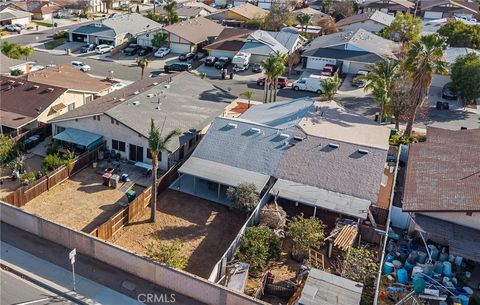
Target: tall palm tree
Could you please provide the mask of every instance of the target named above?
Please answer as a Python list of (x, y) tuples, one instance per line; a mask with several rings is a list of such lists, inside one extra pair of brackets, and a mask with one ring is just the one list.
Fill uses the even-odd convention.
[(299, 14), (301, 15), (297, 15), (296, 19), (301, 26), (301, 31), (305, 33), (307, 32), (309, 24), (310, 26), (312, 21), (312, 16), (308, 14)]
[(336, 94), (341, 83), (341, 81), (337, 74), (335, 73), (333, 77), (329, 77), (327, 78), (321, 79), (322, 94), (320, 95), (323, 97), (328, 101), (334, 100), (333, 99)]
[[(276, 56), (277, 60), (277, 64), (273, 74), (272, 76), (273, 82), (273, 86), (269, 89), (273, 91), (273, 102), (276, 102), (277, 95), (278, 89), (278, 77), (279, 77), (285, 73), (286, 67), (286, 63), (288, 58), (288, 54), (277, 54)], [(272, 102), (272, 93), (270, 97), (270, 102)]]
[(178, 128), (171, 131), (164, 137), (162, 137), (165, 121), (161, 128), (157, 127), (153, 118), (151, 118), (151, 123), (149, 135), (148, 140), (149, 147), (152, 159), (152, 196), (151, 215), (150, 220), (154, 223), (156, 218), (157, 192), (157, 178), (158, 158), (158, 154), (163, 151), (167, 150), (167, 144), (175, 137), (179, 136), (181, 132)]
[(278, 77), (282, 75), (285, 71), (285, 64), (287, 60), (288, 56), (287, 54), (271, 53), (265, 60), (261, 62), (262, 67), (265, 71), (264, 103), (276, 101), (277, 88), (278, 84)]
[(244, 92), (240, 94), (240, 95), (244, 97), (248, 100), (248, 104), (247, 108), (250, 108), (251, 100), (254, 94), (253, 91), (249, 90), (248, 90)]
[(32, 56), (34, 53), (34, 48), (30, 47), (23, 47), (21, 50), (22, 55), (24, 56), (26, 61), (28, 61), (28, 58)]
[(407, 59), (405, 63), (406, 70), (410, 73), (410, 75), (413, 80), (412, 88), (410, 92), (410, 106), (407, 115), (407, 125), (404, 135), (410, 137), (412, 132), (413, 126), (418, 109), (423, 103), (428, 94), (432, 79), (432, 75), (437, 72), (443, 74), (447, 72), (446, 68), (447, 64), (443, 59), (443, 53), (447, 46), (445, 38), (436, 34), (422, 36), (419, 41), (413, 42), (410, 49), (407, 54)]
[(144, 70), (148, 67), (149, 61), (146, 57), (140, 57), (136, 59), (137, 67), (138, 65), (141, 69), (141, 79), (143, 79), (144, 75)]
[(171, 0), (173, 1), (168, 1), (163, 7), (166, 12), (167, 12), (167, 16), (168, 24), (173, 24), (177, 22), (178, 22), (178, 14), (176, 13), (177, 3), (175, 0)]
[(272, 83), (273, 79), (273, 75), (275, 72), (277, 61), (275, 54), (271, 53), (266, 59), (261, 62), (261, 65), (265, 72), (264, 94), (264, 103), (267, 103), (269, 99), (270, 87)]
[(384, 60), (369, 66), (370, 72), (364, 77), (367, 83), (363, 90), (367, 91), (371, 90), (374, 97), (380, 108), (380, 122), (382, 122), (391, 104), (392, 93), (396, 82), (400, 77), (400, 64), (398, 61), (390, 60)]

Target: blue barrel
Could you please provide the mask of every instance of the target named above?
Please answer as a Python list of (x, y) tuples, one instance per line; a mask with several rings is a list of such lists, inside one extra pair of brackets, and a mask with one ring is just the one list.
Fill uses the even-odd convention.
[(435, 245), (428, 245), (429, 251), (430, 249), (431, 259), (434, 261), (436, 261), (438, 257), (439, 252), (437, 248), (436, 249)]
[(446, 252), (442, 252), (441, 254), (440, 252), (439, 261), (442, 262), (447, 261), (448, 259), (448, 254)]
[(443, 275), (447, 277), (451, 277), (452, 275), (452, 267), (450, 262), (446, 261), (444, 261), (443, 264)]
[(469, 303), (469, 296), (465, 295), (460, 295), (459, 297), (461, 305), (468, 305)]
[(397, 271), (397, 278), (398, 282), (403, 284), (407, 284), (408, 280), (408, 274), (407, 270), (406, 270), (402, 268)]
[(397, 260), (393, 260), (392, 263), (394, 265), (395, 269), (400, 269), (402, 266), (403, 265), (401, 261)]
[(407, 260), (406, 259), (404, 266), (404, 268), (408, 271), (406, 272), (411, 273), (415, 265), (414, 265)]
[(430, 264), (425, 264), (424, 270), (423, 273), (430, 277), (433, 275), (434, 268), (433, 264), (429, 263)]
[(389, 274), (393, 272), (394, 268), (394, 267), (393, 263), (389, 262), (385, 262), (383, 268), (383, 273), (385, 274)]
[(417, 258), (418, 263), (423, 264), (425, 263), (427, 255), (427, 253), (422, 251), (418, 251), (418, 260)]
[(436, 261), (438, 262), (435, 262), (434, 267), (434, 273), (441, 275), (443, 271), (443, 264), (444, 263)]
[(385, 260), (388, 262), (390, 262), (395, 258), (393, 254), (389, 253), (388, 253)]
[(463, 259), (464, 258), (460, 256), (456, 256), (455, 258), (455, 262), (456, 266), (460, 267), (462, 263)]
[(409, 255), (407, 259), (411, 264), (415, 264), (417, 260), (418, 256), (418, 252), (415, 250), (413, 251), (412, 251)]
[(422, 278), (417, 278), (413, 281), (413, 285), (415, 293), (419, 294), (423, 293), (426, 287), (426, 283), (424, 279)]

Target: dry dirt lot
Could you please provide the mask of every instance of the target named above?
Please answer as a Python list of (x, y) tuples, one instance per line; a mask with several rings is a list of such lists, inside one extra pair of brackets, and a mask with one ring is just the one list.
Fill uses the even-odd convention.
[(207, 278), (215, 265), (231, 243), (246, 219), (231, 212), (225, 207), (215, 203), (172, 190), (167, 190), (159, 195), (157, 208), (156, 223), (152, 224), (148, 222), (150, 215), (150, 210), (146, 209), (136, 222), (123, 228), (112, 238), (112, 242), (123, 247), (144, 255), (146, 254), (145, 246), (157, 238), (162, 242), (168, 242), (178, 238), (183, 244), (182, 252), (189, 258), (185, 271)]
[[(127, 202), (126, 196), (121, 191), (102, 185), (102, 177), (92, 168), (87, 168), (72, 177), (27, 203), (23, 208), (28, 211), (62, 224), (74, 229), (83, 231), (89, 233), (96, 227), (107, 220), (116, 212), (122, 208), (118, 203), (122, 201)], [(133, 186), (138, 194), (143, 191), (142, 187)]]

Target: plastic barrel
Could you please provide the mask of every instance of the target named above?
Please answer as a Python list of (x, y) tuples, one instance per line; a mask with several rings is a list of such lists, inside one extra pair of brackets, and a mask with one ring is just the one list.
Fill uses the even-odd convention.
[(419, 266), (415, 266), (412, 271), (412, 279), (418, 278), (422, 278), (423, 276), (423, 268)]
[(412, 272), (412, 271), (414, 267), (414, 265), (407, 260), (406, 261), (404, 265), (405, 270), (406, 269), (408, 273)]
[(459, 267), (461, 266), (463, 259), (464, 258), (460, 256), (456, 256), (455, 259), (455, 265)]
[(392, 263), (393, 264), (395, 269), (399, 269), (402, 268), (402, 264), (403, 265), (399, 260), (393, 260)]
[(394, 255), (393, 255), (390, 253), (388, 253), (386, 257), (386, 261), (389, 262), (390, 262), (395, 258)]
[(439, 252), (437, 248), (436, 249), (435, 245), (428, 245), (428, 247), (430, 250), (431, 257), (433, 261), (437, 260)]
[(444, 262), (443, 263), (443, 275), (447, 277), (451, 277), (452, 275), (452, 267), (450, 262), (446, 261)]
[(393, 263), (389, 262), (385, 262), (383, 268), (384, 275), (385, 274), (389, 274), (393, 272), (394, 268), (394, 267)]
[(418, 263), (423, 264), (425, 263), (427, 257), (427, 253), (422, 251), (419, 251), (418, 254), (418, 260), (417, 258)]
[(407, 270), (402, 268), (397, 271), (397, 279), (399, 283), (406, 284), (408, 281), (408, 274)]
[(417, 260), (418, 256), (418, 252), (416, 251), (412, 251), (409, 255), (407, 259), (411, 264), (415, 264)]
[(435, 262), (434, 267), (434, 273), (441, 274), (442, 274), (443, 270), (443, 264), (444, 263), (436, 261), (438, 262)]
[(433, 274), (434, 267), (433, 264), (432, 264), (428, 263), (430, 264), (425, 264), (424, 271), (423, 271), (426, 275), (431, 277)]
[(424, 291), (426, 287), (426, 283), (424, 279), (422, 278), (418, 278), (413, 281), (413, 285), (415, 293), (419, 294), (424, 292)]
[(469, 296), (465, 295), (461, 295), (459, 296), (461, 304), (462, 305), (468, 305), (469, 303)]
[(448, 254), (444, 252), (440, 253), (439, 257), (439, 261), (443, 262), (448, 260)]

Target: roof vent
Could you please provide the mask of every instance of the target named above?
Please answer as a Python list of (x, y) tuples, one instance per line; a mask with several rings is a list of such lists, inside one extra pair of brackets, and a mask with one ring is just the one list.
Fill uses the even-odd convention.
[(34, 89), (38, 89), (41, 87), (38, 85), (33, 85), (32, 88)]
[(140, 103), (140, 101), (135, 101), (132, 103), (134, 106), (138, 106)]
[(133, 93), (134, 95), (138, 95), (139, 93), (139, 91), (134, 91)]
[(154, 94), (147, 94), (147, 97), (150, 98), (154, 97)]
[(362, 149), (358, 149), (358, 153), (363, 154), (365, 155), (369, 153), (369, 151), (367, 150)]
[(123, 102), (124, 100), (125, 102), (125, 98), (120, 98), (119, 101)]
[(48, 92), (53, 92), (54, 90), (55, 89), (50, 87), (46, 89)]
[(153, 84), (154, 86), (158, 85), (158, 82), (153, 82)]
[(261, 131), (261, 129), (253, 127), (249, 130), (255, 133), (260, 133)]
[(302, 137), (298, 136), (294, 136), (293, 139), (297, 141), (301, 141), (304, 139)]
[(228, 123), (227, 126), (231, 128), (236, 128), (239, 126), (237, 124), (233, 123)]
[(170, 86), (171, 85), (167, 84), (165, 85), (164, 86), (165, 90), (166, 89), (170, 88)]
[(289, 135), (284, 133), (280, 133), (279, 136), (285, 139), (288, 139), (290, 136)]
[(339, 145), (335, 143), (330, 143), (327, 145), (331, 148), (335, 149), (339, 148)]

